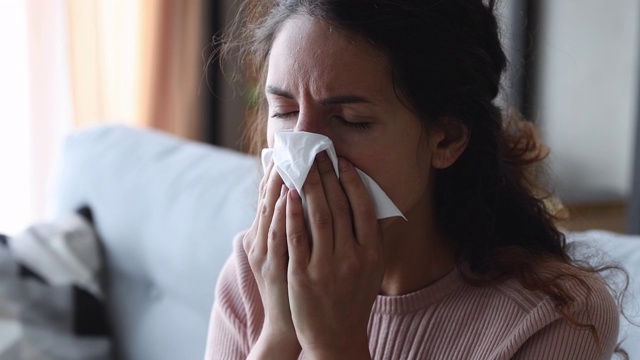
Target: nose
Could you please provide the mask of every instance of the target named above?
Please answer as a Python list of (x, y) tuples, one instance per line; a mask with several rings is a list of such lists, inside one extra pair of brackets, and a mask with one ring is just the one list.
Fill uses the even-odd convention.
[(324, 129), (324, 123), (321, 114), (308, 111), (304, 111), (300, 110), (297, 121), (293, 130), (297, 132), (300, 131), (315, 133), (326, 135), (326, 129)]

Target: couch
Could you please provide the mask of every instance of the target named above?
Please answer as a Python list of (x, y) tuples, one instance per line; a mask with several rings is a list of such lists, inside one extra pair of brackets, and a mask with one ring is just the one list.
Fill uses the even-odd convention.
[[(52, 219), (61, 218), (85, 205), (91, 209), (96, 230), (101, 239), (105, 262), (108, 319), (112, 325), (114, 346), (117, 358), (129, 360), (189, 360), (202, 359), (217, 275), (231, 251), (231, 241), (234, 234), (250, 225), (255, 211), (256, 193), (260, 175), (260, 165), (256, 158), (229, 150), (179, 139), (162, 133), (114, 125), (109, 125), (75, 132), (66, 139), (57, 167), (55, 185), (51, 200), (50, 215)], [(631, 281), (628, 303), (632, 314), (639, 311), (632, 293), (640, 294), (640, 237), (627, 236), (600, 231), (567, 234), (570, 241), (590, 244), (602, 250), (629, 270)], [(640, 357), (640, 331), (623, 320), (621, 338), (632, 359)]]

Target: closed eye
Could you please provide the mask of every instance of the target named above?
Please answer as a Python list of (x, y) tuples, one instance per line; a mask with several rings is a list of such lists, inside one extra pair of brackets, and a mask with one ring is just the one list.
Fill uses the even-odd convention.
[(274, 113), (270, 116), (273, 118), (283, 118), (281, 119), (289, 118), (296, 115), (299, 112), (297, 111), (291, 111), (293, 112), (278, 113)]
[(373, 125), (369, 122), (355, 122), (349, 121), (339, 116), (334, 117), (337, 119), (340, 124), (357, 129), (362, 129), (360, 130), (368, 129)]

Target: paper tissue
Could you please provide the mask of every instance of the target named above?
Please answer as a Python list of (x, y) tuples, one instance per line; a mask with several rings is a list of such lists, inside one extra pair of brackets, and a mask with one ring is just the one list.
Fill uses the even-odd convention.
[[(273, 148), (262, 149), (262, 165), (265, 170), (272, 158), (274, 165), (287, 187), (297, 189), (303, 201), (302, 205), (306, 207), (305, 197), (302, 188), (309, 171), (315, 159), (316, 155), (322, 151), (326, 151), (333, 164), (334, 169), (339, 175), (337, 156), (332, 141), (326, 136), (314, 133), (304, 132), (281, 131), (275, 133), (274, 144)], [(356, 168), (375, 205), (377, 218), (380, 219), (399, 216), (407, 220), (380, 187), (373, 179), (360, 170)]]

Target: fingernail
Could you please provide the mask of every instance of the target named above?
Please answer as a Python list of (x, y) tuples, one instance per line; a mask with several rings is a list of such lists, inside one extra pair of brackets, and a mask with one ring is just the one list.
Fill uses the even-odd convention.
[(339, 158), (338, 161), (338, 166), (340, 171), (346, 171), (350, 169), (351, 168), (351, 164), (346, 160), (342, 158)]
[(286, 195), (286, 190), (287, 190), (286, 186), (283, 184), (281, 187), (281, 191), (280, 196), (281, 198), (284, 197), (285, 193)]
[(327, 156), (326, 151), (321, 151), (323, 152), (318, 153), (316, 157), (317, 161), (321, 162), (322, 161), (326, 161), (328, 158), (328, 154)]
[(297, 189), (294, 188), (289, 191), (291, 199), (294, 200), (299, 200), (300, 198), (300, 196), (297, 190)]

